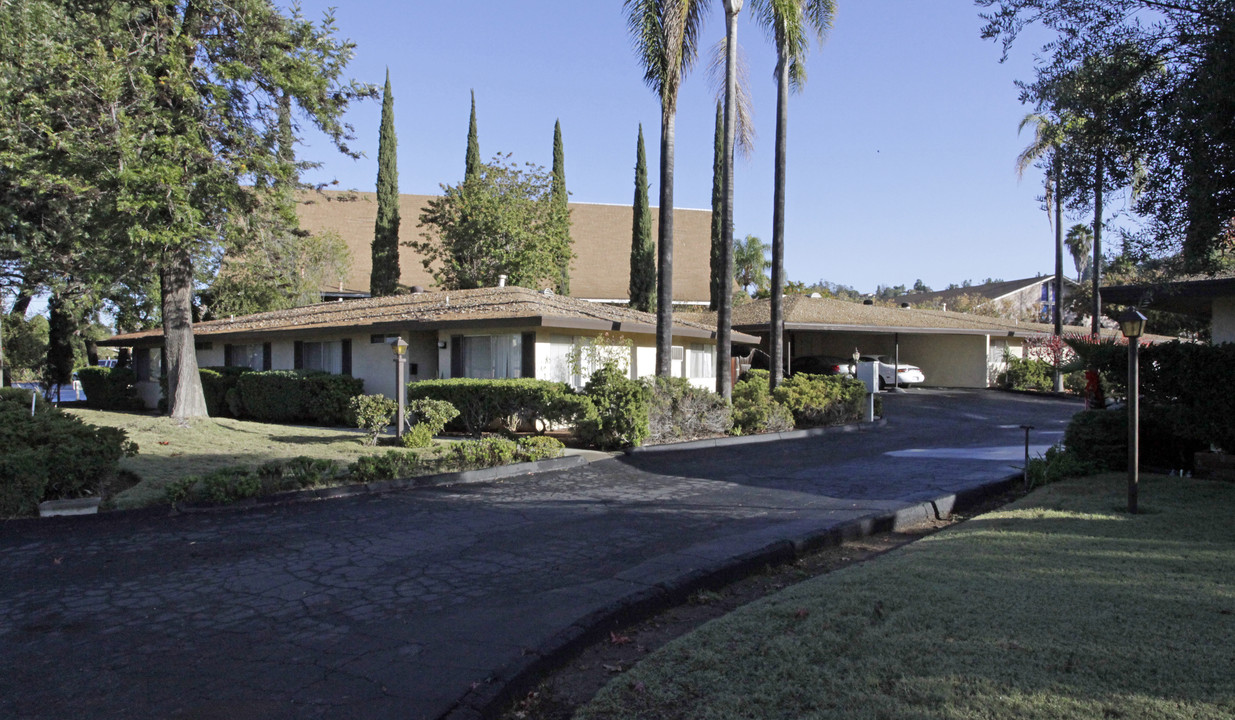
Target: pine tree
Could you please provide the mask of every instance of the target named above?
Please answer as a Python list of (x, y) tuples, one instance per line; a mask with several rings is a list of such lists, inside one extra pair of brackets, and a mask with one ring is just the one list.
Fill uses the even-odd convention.
[[(567, 218), (566, 227), (569, 233), (569, 216), (568, 195), (565, 181), (564, 152), (561, 134), (560, 121), (555, 121), (553, 148), (552, 184), (551, 188), (553, 212)], [(561, 268), (561, 275), (556, 292), (562, 295), (570, 295), (570, 259), (568, 256)]]
[(372, 266), (370, 281), (370, 294), (375, 297), (396, 294), (400, 276), (398, 247), (400, 223), (397, 160), (397, 142), (394, 124), (394, 101), (388, 68), (384, 87), (378, 153), (378, 171), (376, 185), (378, 207), (373, 241), (371, 246)]
[(465, 181), (474, 177), (478, 171), (481, 164), (481, 159), (478, 138), (476, 108), (474, 90), (471, 94), (471, 107), (465, 165)]
[(726, 274), (723, 266), (724, 260), (722, 253), (723, 243), (723, 218), (724, 196), (723, 178), (724, 174), (724, 118), (722, 104), (718, 99), (717, 105), (715, 135), (714, 140), (714, 159), (711, 213), (710, 309), (714, 311), (718, 308), (721, 294), (724, 290), (723, 282)]
[(656, 307), (656, 255), (652, 235), (652, 225), (648, 194), (648, 187), (644, 140), (640, 123), (638, 136), (633, 211), (633, 219), (629, 293), (631, 308), (651, 313)]

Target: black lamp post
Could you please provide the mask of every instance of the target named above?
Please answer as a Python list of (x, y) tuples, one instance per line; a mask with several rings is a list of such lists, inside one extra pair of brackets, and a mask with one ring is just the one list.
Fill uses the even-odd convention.
[(1139, 455), (1139, 339), (1144, 333), (1147, 318), (1135, 308), (1129, 308), (1119, 316), (1119, 322), (1122, 333), (1128, 341), (1128, 394), (1127, 401), (1128, 425), (1128, 512), (1135, 515), (1138, 511)]
[(409, 344), (399, 335), (392, 343), (392, 347), (395, 354), (396, 372), (396, 394), (398, 406), (397, 415), (397, 437), (401, 438), (405, 432), (406, 421), (405, 416), (406, 394), (405, 370), (406, 364), (406, 352)]

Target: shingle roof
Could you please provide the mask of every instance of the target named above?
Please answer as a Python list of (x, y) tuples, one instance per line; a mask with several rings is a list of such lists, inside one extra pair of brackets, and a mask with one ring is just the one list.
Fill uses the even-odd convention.
[[(622, 307), (542, 293), (520, 287), (504, 287), (467, 290), (431, 292), (376, 298), (366, 298), (320, 303), (303, 307), (198, 323), (193, 326), (194, 336), (200, 338), (237, 338), (296, 334), (301, 335), (314, 331), (355, 330), (381, 332), (503, 325), (537, 326), (647, 333), (655, 333), (656, 316)], [(697, 321), (675, 318), (674, 336), (708, 338), (714, 336), (715, 327)], [(101, 344), (122, 346), (157, 342), (163, 335), (159, 329), (114, 336)], [(735, 342), (755, 342), (756, 338), (736, 333)]]
[[(786, 326), (809, 326), (816, 329), (828, 329), (894, 332), (898, 331), (970, 334), (1031, 335), (1053, 333), (1053, 326), (950, 311), (897, 308), (856, 303), (830, 298), (811, 298), (807, 296), (793, 295), (785, 297), (783, 315)], [(734, 308), (733, 327), (746, 332), (758, 332), (766, 329), (770, 315), (770, 300), (759, 300)], [(1088, 334), (1088, 328), (1069, 326), (1064, 329), (1069, 333)]]
[(913, 305), (930, 304), (938, 304), (952, 301), (963, 296), (978, 297), (990, 300), (995, 300), (1030, 287), (1038, 286), (1053, 279), (1054, 275), (1048, 275), (1017, 280), (992, 282), (980, 285), (928, 292), (918, 293), (911, 293), (894, 298), (898, 302), (907, 302)]
[(1209, 317), (1212, 313), (1212, 301), (1214, 297), (1235, 295), (1235, 270), (1227, 270), (1211, 275), (1195, 275), (1139, 284), (1101, 287), (1101, 298), (1104, 303), (1135, 305), (1145, 308)]
[[(633, 212), (632, 206), (570, 202), (573, 249), (577, 257), (572, 263), (570, 282), (572, 296), (591, 299), (622, 300), (629, 298), (629, 265)], [(315, 232), (333, 230), (339, 234), (349, 249), (351, 267), (346, 276), (328, 284), (322, 291), (352, 295), (367, 295), (370, 283), (371, 251), (377, 207), (375, 192), (323, 191), (303, 194), (296, 206), (301, 228)], [(710, 293), (711, 211), (677, 208), (674, 214), (674, 298), (676, 302), (708, 302)], [(422, 239), (419, 217), (432, 196), (401, 194), (399, 201), (401, 219), (399, 257), (400, 285), (429, 287), (434, 286), (434, 278), (423, 266), (422, 257), (402, 242)], [(658, 208), (652, 208), (652, 223), (658, 223)]]

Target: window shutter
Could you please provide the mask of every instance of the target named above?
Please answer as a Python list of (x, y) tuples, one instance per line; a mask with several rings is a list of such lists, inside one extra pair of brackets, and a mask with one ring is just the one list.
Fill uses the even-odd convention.
[(263, 366), (263, 370), (270, 370), (272, 367), (272, 344), (268, 342), (263, 344), (263, 361), (262, 359)]
[(299, 370), (303, 369), (303, 341), (294, 341), (294, 369)]
[(343, 339), (341, 342), (341, 374), (350, 376), (352, 373), (352, 339)]
[(460, 335), (451, 336), (450, 363), (451, 378), (460, 378), (464, 376), (464, 369), (463, 346), (464, 336)]
[(534, 378), (536, 374), (535, 361), (535, 348), (536, 332), (523, 332), (521, 339), (521, 375), (525, 378)]
[(224, 344), (224, 367), (232, 367), (234, 363), (233, 356), (233, 346), (230, 344)]

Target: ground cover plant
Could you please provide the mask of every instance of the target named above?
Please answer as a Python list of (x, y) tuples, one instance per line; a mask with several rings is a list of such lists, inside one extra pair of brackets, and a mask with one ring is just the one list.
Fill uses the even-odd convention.
[(1108, 474), (1049, 485), (1010, 505), (864, 564), (811, 580), (743, 608), (665, 646), (609, 684), (577, 717), (584, 718), (953, 718), (1113, 718), (1215, 719), (1235, 716), (1235, 676), (1230, 671), (1235, 635), (1235, 527), (1228, 521), (1235, 508), (1235, 485), (1176, 477), (1143, 476), (1143, 514), (1123, 513), (1125, 476)]

